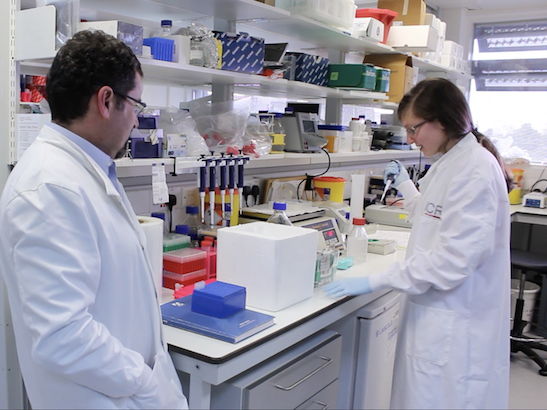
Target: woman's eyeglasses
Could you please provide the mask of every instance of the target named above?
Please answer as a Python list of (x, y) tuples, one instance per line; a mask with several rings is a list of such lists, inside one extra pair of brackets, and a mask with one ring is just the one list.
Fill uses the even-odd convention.
[(425, 120), (411, 127), (407, 128), (406, 129), (407, 135), (414, 136), (418, 129), (420, 127), (429, 121)]

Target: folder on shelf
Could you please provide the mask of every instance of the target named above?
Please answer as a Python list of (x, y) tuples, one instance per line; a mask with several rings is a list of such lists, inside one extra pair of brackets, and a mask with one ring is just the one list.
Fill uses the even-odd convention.
[(274, 316), (269, 315), (248, 309), (243, 309), (225, 318), (219, 318), (195, 312), (191, 310), (192, 302), (192, 295), (176, 299), (161, 306), (162, 315), (164, 324), (208, 336), (232, 343), (237, 343), (273, 325), (274, 325)]

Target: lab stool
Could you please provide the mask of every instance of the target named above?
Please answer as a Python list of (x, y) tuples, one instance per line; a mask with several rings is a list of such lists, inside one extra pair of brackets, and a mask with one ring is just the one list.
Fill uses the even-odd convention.
[(536, 362), (540, 367), (539, 374), (543, 376), (547, 376), (547, 363), (532, 349), (547, 351), (547, 346), (540, 343), (547, 340), (543, 338), (532, 338), (523, 335), (523, 330), (528, 322), (522, 319), (524, 302), (523, 296), (525, 287), (526, 275), (528, 271), (532, 271), (542, 274), (547, 274), (547, 256), (540, 254), (515, 249), (511, 249), (511, 261), (512, 267), (521, 270), (519, 291), (516, 303), (513, 325), (511, 332), (511, 352), (514, 353), (522, 352)]

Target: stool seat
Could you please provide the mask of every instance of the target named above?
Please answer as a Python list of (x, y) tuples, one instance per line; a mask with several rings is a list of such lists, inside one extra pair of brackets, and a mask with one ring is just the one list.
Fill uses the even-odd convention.
[(516, 303), (514, 319), (510, 337), (511, 341), (511, 352), (514, 353), (522, 352), (533, 360), (540, 368), (538, 372), (543, 376), (547, 376), (547, 362), (533, 350), (547, 351), (547, 346), (540, 343), (540, 339), (530, 338), (523, 335), (523, 330), (527, 322), (523, 318), (524, 299), (523, 298), (527, 271), (531, 271), (542, 274), (547, 274), (547, 256), (540, 254), (515, 249), (511, 249), (511, 261), (512, 267), (521, 271), (520, 283), (518, 295)]
[(515, 249), (511, 249), (511, 263), (514, 268), (524, 270), (528, 270), (533, 271), (539, 273), (547, 273), (547, 256), (541, 254), (520, 250)]

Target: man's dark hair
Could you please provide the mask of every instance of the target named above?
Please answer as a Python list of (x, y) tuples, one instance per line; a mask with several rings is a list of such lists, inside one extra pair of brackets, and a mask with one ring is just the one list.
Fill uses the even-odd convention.
[[(46, 89), (47, 100), (51, 109), (53, 121), (68, 124), (86, 114), (91, 97), (97, 92), (100, 87), (107, 85), (117, 92), (126, 94), (135, 87), (135, 79), (136, 73), (143, 75), (140, 63), (129, 46), (112, 36), (100, 31), (85, 30), (77, 33), (58, 51), (47, 76)], [(123, 97), (116, 96), (117, 108), (123, 104)]]

